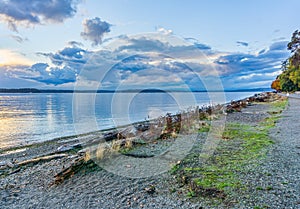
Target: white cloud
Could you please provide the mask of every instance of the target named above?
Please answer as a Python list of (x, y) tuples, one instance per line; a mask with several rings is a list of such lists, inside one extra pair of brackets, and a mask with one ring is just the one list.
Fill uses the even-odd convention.
[(156, 31), (165, 35), (172, 35), (173, 33), (173, 31), (169, 29), (166, 29), (162, 27), (158, 27), (156, 30)]

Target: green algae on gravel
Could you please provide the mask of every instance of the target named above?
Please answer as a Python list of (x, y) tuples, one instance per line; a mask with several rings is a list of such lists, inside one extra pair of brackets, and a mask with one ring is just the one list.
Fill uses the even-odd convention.
[[(244, 188), (243, 182), (239, 179), (239, 173), (247, 173), (247, 169), (257, 166), (259, 159), (264, 158), (268, 150), (269, 145), (274, 143), (268, 134), (271, 128), (275, 126), (276, 122), (280, 117), (279, 115), (285, 108), (287, 104), (287, 100), (281, 100), (269, 103), (269, 108), (268, 112), (270, 116), (257, 124), (243, 124), (235, 122), (227, 123), (224, 131), (221, 137), (222, 139), (214, 153), (204, 164), (200, 164), (199, 159), (201, 153), (192, 153), (185, 158), (181, 163), (174, 166), (171, 171), (171, 174), (175, 175), (179, 183), (184, 189), (188, 198), (207, 197), (215, 197), (223, 199), (234, 191), (237, 191)], [(202, 133), (209, 130), (201, 130)]]

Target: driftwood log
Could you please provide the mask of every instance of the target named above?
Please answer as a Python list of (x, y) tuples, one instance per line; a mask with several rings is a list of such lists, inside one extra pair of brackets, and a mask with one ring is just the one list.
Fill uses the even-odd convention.
[(68, 156), (67, 154), (53, 154), (55, 155), (51, 155), (39, 157), (27, 160), (17, 163), (17, 166), (24, 166), (30, 164), (35, 164), (41, 162), (45, 162), (50, 161), (56, 159), (62, 158)]
[(37, 157), (19, 162), (14, 161), (12, 162), (7, 162), (5, 161), (1, 162), (0, 167), (0, 174), (10, 175), (18, 172), (21, 171), (21, 167), (23, 166), (34, 165), (41, 162), (45, 162), (50, 161), (56, 159), (62, 158), (68, 156), (67, 154), (52, 154), (50, 155)]
[(65, 180), (72, 177), (73, 176), (77, 173), (83, 170), (87, 169), (91, 169), (99, 167), (91, 160), (92, 159), (86, 160), (85, 156), (80, 156), (82, 157), (77, 158), (71, 165), (55, 175), (54, 178), (55, 176), (54, 184), (59, 184), (63, 182)]

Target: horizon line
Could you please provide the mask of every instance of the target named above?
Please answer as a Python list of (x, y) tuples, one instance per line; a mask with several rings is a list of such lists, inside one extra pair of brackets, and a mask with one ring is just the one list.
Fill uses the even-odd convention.
[(232, 89), (216, 90), (218, 89), (212, 90), (199, 90), (191, 89), (190, 91), (186, 90), (181, 90), (171, 89), (165, 90), (152, 88), (150, 89), (134, 89), (114, 90), (105, 89), (91, 90), (84, 90), (56, 89), (47, 89), (27, 88), (0, 88), (0, 93), (133, 93), (137, 92), (146, 93), (152, 93), (173, 92), (245, 92), (266, 91), (272, 91), (272, 89), (270, 88), (260, 88), (240, 89)]

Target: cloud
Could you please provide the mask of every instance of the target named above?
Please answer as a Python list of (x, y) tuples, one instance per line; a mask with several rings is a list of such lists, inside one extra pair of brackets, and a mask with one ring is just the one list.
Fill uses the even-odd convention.
[(54, 64), (59, 65), (61, 65), (65, 63), (79, 63), (83, 64), (87, 62), (86, 61), (85, 56), (87, 52), (83, 49), (78, 47), (67, 47), (62, 50), (61, 50), (56, 53), (52, 53), (48, 54), (48, 56)]
[(280, 41), (287, 40), (287, 38), (283, 37), (279, 37), (272, 40), (274, 42)]
[(172, 35), (173, 33), (173, 31), (169, 29), (166, 29), (162, 27), (158, 27), (157, 26), (156, 31), (165, 35)]
[(72, 42), (67, 44), (69, 45), (61, 50), (60, 50), (55, 53), (36, 53), (39, 55), (49, 58), (51, 63), (38, 63), (22, 68), (22, 71), (15, 69), (10, 69), (10, 76), (15, 78), (36, 81), (48, 85), (60, 85), (75, 82), (78, 74), (89, 58), (89, 56), (92, 52), (87, 51), (77, 46), (78, 43)]
[(12, 38), (17, 41), (17, 42), (22, 43), (25, 41), (29, 41), (28, 40), (27, 38), (24, 38), (20, 36), (16, 35), (11, 35), (11, 39)]
[(285, 50), (287, 48), (288, 42), (289, 41), (278, 41), (280, 42), (276, 42), (272, 44), (269, 48), (270, 51), (274, 51), (274, 50), (278, 51)]
[(77, 75), (74, 71), (74, 70), (67, 66), (61, 67), (62, 68), (56, 67), (50, 67), (48, 64), (44, 63), (37, 63), (28, 68), (29, 73), (33, 73), (33, 75), (27, 76), (25, 75), (21, 77), (27, 79), (28, 79), (36, 81), (47, 84), (57, 85), (74, 82), (76, 81), (76, 77)]
[(252, 85), (252, 88), (270, 87), (270, 83), (275, 79), (278, 74), (280, 74), (280, 68), (282, 61), (286, 59), (290, 55), (286, 48), (286, 42), (280, 41), (272, 44), (269, 48), (262, 50), (257, 54), (250, 54), (234, 53), (224, 56), (219, 57), (215, 62), (220, 68), (224, 70), (224, 73), (221, 74), (224, 86), (228, 88), (248, 88)]
[(193, 54), (199, 54), (199, 52), (206, 55), (211, 54), (211, 47), (205, 44), (200, 43), (196, 40), (190, 41), (182, 40), (178, 43), (171, 43), (170, 45), (170, 40), (174, 41), (175, 36), (162, 35), (158, 33), (154, 33), (152, 34), (148, 34), (144, 36), (143, 35), (136, 37), (129, 37), (125, 36), (119, 37), (119, 41), (118, 46), (115, 50), (115, 53), (119, 53), (126, 52), (124, 53), (136, 52), (143, 53), (141, 52), (148, 53), (152, 53), (154, 52), (162, 54), (170, 54), (184, 57), (189, 58), (193, 57)]
[(81, 47), (84, 45), (80, 42), (74, 41), (70, 41), (66, 44), (73, 47)]
[(13, 85), (5, 85), (8, 86), (12, 86), (13, 88), (20, 87), (25, 87), (20, 84), (26, 83), (26, 87), (31, 86), (29, 87), (36, 86), (43, 86), (44, 84), (49, 85), (60, 85), (70, 83), (75, 83), (77, 74), (74, 71), (74, 70), (67, 66), (61, 67), (54, 67), (56, 66), (51, 67), (46, 63), (37, 63), (31, 66), (18, 65), (16, 66), (8, 66), (0, 67), (0, 71), (1, 70), (0, 74), (4, 74), (0, 79), (0, 81), (4, 83), (9, 83)]
[(22, 88), (26, 87), (31, 88), (41, 87), (41, 84), (37, 82), (35, 82), (31, 80), (21, 78), (22, 75), (24, 75), (24, 73), (28, 67), (28, 66), (23, 65), (20, 65), (16, 66), (0, 66), (0, 88)]
[(185, 40), (191, 43), (193, 43), (195, 47), (201, 50), (211, 50), (211, 47), (205, 44), (199, 42), (197, 39), (193, 38), (185, 38)]
[(285, 47), (282, 46), (286, 44), (282, 42), (277, 42), (275, 43), (274, 43), (267, 49), (260, 51), (257, 55), (253, 54), (237, 53), (233, 53), (228, 55), (222, 56), (215, 60), (215, 63), (230, 69), (228, 72), (231, 73), (237, 73), (243, 71), (260, 71), (264, 69), (268, 69), (280, 66), (281, 62), (287, 58), (289, 54)]
[(41, 24), (52, 23), (56, 23), (63, 22), (65, 19), (73, 17), (76, 12), (76, 6), (81, 1), (77, 0), (21, 0), (23, 1), (17, 0), (5, 0), (0, 2), (0, 12), (1, 20), (7, 23), (9, 28), (14, 31), (17, 31), (17, 26), (27, 26)]
[(277, 71), (265, 73), (261, 72), (262, 73), (254, 73), (246, 74), (241, 76), (237, 76), (237, 79), (240, 80), (247, 80), (254, 79), (254, 77), (257, 81), (258, 78), (267, 78), (267, 77), (271, 79), (281, 73), (281, 70), (279, 70)]
[[(111, 69), (106, 75), (103, 81), (105, 89), (106, 88), (136, 89), (143, 88), (158, 88), (166, 90), (171, 89), (184, 89), (188, 88), (193, 89), (205, 89), (204, 85), (200, 78), (202, 77), (203, 71), (210, 72), (212, 71), (210, 66), (205, 66), (198, 63), (194, 63), (192, 64), (180, 59), (161, 54), (153, 53), (149, 53), (141, 55), (135, 55), (128, 57), (115, 65)], [(211, 75), (215, 77), (215, 74)], [(184, 48), (189, 50), (189, 48)]]
[[(269, 87), (266, 83), (276, 77), (281, 63), (289, 54), (284, 47), (285, 43), (278, 42), (274, 43), (268, 48), (257, 54), (235, 53), (226, 53), (214, 51), (206, 46), (204, 50), (200, 50), (196, 46), (197, 40), (190, 39), (188, 45), (181, 44), (177, 45), (152, 36), (126, 37), (121, 38), (120, 45), (110, 52), (110, 56), (122, 55), (126, 59), (120, 59), (121, 61), (115, 65), (106, 75), (102, 82), (106, 88), (115, 88), (121, 85), (124, 88), (138, 88), (138, 86), (151, 86), (156, 85), (163, 88), (173, 88), (177, 85), (181, 87), (183, 83), (194, 89), (203, 89), (204, 85), (201, 79), (210, 81), (212, 84), (216, 78), (220, 78), (226, 88), (234, 88), (238, 89), (240, 87), (249, 88), (253, 83), (252, 88)], [(91, 69), (87, 78), (96, 77), (91, 75), (99, 73), (99, 69)], [(103, 52), (99, 51), (97, 57), (103, 57)], [(131, 54), (137, 54), (133, 56), (128, 56)], [(170, 55), (177, 55), (173, 57)], [(209, 51), (209, 53), (204, 52)]]
[(81, 32), (81, 36), (86, 40), (92, 41), (92, 45), (96, 46), (102, 43), (102, 41), (104, 34), (110, 32), (110, 30), (111, 24), (105, 21), (100, 21), (102, 20), (98, 17), (93, 18), (95, 19), (88, 19), (84, 20), (83, 24), (84, 28), (84, 32)]
[(269, 87), (271, 82), (280, 72), (280, 63), (290, 55), (286, 48), (286, 42), (281, 41), (275, 42), (265, 49), (257, 53), (220, 52), (212, 49), (203, 44), (203, 47), (196, 47), (201, 44), (197, 40), (191, 39), (182, 42), (172, 41), (174, 37), (162, 34), (156, 36), (151, 34), (149, 36), (145, 35), (135, 36), (124, 36), (120, 37), (116, 40), (112, 39), (107, 41), (105, 48), (97, 51), (91, 51), (83, 48), (81, 44), (75, 41), (68, 42), (64, 48), (55, 52), (45, 53), (38, 54), (50, 59), (50, 63), (38, 63), (19, 69), (9, 69), (9, 75), (17, 79), (22, 79), (34, 81), (46, 85), (57, 85), (62, 86), (78, 84), (78, 80), (86, 88), (98, 88), (99, 81), (101, 87), (106, 89), (127, 88), (146, 88), (177, 89), (186, 86), (191, 89), (198, 90), (205, 90), (205, 82), (213, 89), (217, 80), (221, 79), (225, 88), (229, 89)]
[(280, 29), (277, 29), (272, 32), (274, 33), (279, 33), (280, 31)]
[(110, 80), (114, 80), (119, 79), (118, 83), (123, 83), (127, 84), (131, 83), (131, 86), (136, 85), (146, 84), (168, 83), (177, 82), (179, 74), (182, 73), (184, 74), (189, 67), (180, 62), (176, 62), (175, 60), (171, 58), (166, 56), (153, 54), (152, 55), (148, 55), (135, 55), (127, 58), (116, 64), (106, 76), (105, 81)]
[(242, 46), (246, 47), (250, 44), (249, 43), (240, 41), (238, 41), (236, 42), (238, 46)]
[(168, 51), (170, 46), (168, 44), (164, 43), (160, 40), (155, 39), (144, 36), (136, 38), (135, 37), (131, 38), (125, 37), (121, 38), (126, 41), (124, 42), (118, 47), (117, 52), (127, 51), (152, 52), (159, 52), (164, 53), (162, 52)]
[(66, 47), (61, 50), (60, 50), (55, 53), (42, 53), (40, 52), (36, 54), (44, 56), (50, 59), (52, 64), (54, 65), (61, 66), (68, 66), (72, 68), (80, 70), (80, 69), (87, 61), (88, 57), (91, 53), (77, 46), (78, 45), (77, 41), (76, 44), (72, 42), (73, 46), (68, 43), (69, 46)]

